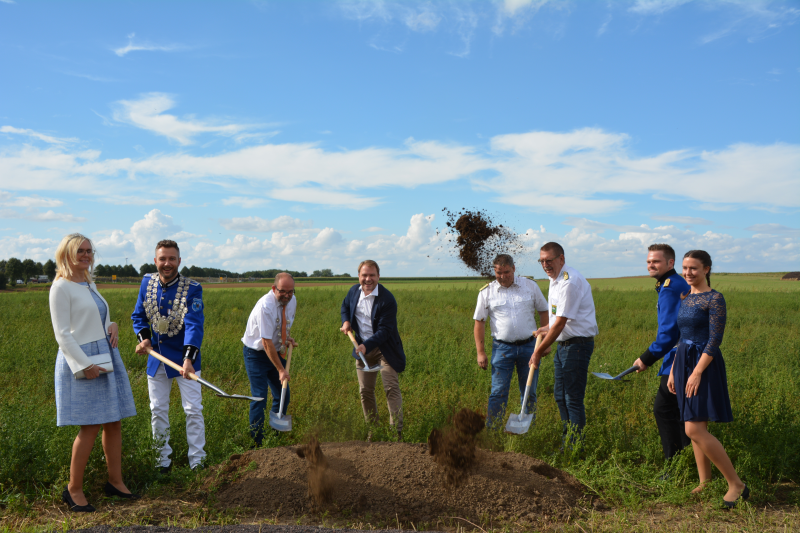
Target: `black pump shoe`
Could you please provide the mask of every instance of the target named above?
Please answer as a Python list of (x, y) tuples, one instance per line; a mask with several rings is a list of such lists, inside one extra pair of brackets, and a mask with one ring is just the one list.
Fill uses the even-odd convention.
[(748, 499), (750, 495), (749, 487), (745, 486), (745, 487), (740, 495), (736, 500), (732, 501), (728, 501), (723, 499), (723, 504), (725, 508), (731, 509), (735, 508), (740, 500), (744, 501)]
[(97, 510), (92, 505), (87, 503), (87, 505), (83, 506), (77, 505), (73, 500), (67, 487), (62, 494), (62, 499), (69, 507), (72, 512), (94, 512)]
[(115, 496), (126, 499), (133, 500), (138, 500), (140, 497), (140, 495), (133, 493), (125, 493), (119, 490), (115, 487), (109, 482), (107, 482), (104, 488), (105, 494), (108, 496)]

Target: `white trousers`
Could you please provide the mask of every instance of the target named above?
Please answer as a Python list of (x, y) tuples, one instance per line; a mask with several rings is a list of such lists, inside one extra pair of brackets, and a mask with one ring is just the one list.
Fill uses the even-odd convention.
[[(159, 466), (166, 467), (171, 464), (170, 456), (172, 449), (169, 445), (169, 404), (170, 392), (173, 378), (177, 381), (186, 418), (186, 430), (188, 445), (189, 467), (194, 468), (207, 456), (204, 450), (205, 442), (205, 432), (202, 401), (201, 386), (198, 382), (181, 377), (167, 378), (164, 365), (160, 364), (154, 378), (148, 375), (148, 387), (150, 400), (151, 420), (153, 435), (159, 441), (163, 440), (163, 445), (160, 449), (160, 459)], [(201, 372), (197, 370), (196, 375), (200, 376)]]

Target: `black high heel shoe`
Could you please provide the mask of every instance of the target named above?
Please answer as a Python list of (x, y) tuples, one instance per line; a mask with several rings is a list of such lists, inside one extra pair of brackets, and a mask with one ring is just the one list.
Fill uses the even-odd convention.
[(104, 488), (105, 494), (108, 496), (116, 496), (125, 499), (134, 500), (138, 500), (140, 497), (140, 495), (133, 493), (125, 493), (119, 490), (115, 487), (109, 482), (107, 482)]
[(94, 512), (97, 510), (92, 505), (87, 503), (87, 505), (83, 506), (77, 505), (73, 500), (67, 487), (62, 494), (62, 499), (69, 507), (72, 512)]
[(740, 495), (736, 500), (732, 501), (728, 501), (723, 499), (723, 504), (726, 508), (731, 509), (735, 508), (739, 501), (741, 500), (743, 501), (748, 499), (750, 495), (749, 487), (745, 486), (745, 487)]

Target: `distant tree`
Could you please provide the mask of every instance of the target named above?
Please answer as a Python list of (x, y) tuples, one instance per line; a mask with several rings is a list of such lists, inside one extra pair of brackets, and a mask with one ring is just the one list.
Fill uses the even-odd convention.
[(128, 277), (137, 277), (138, 273), (135, 267), (131, 264), (128, 264), (123, 267), (123, 276)]
[(204, 273), (202, 268), (198, 267), (194, 264), (193, 266), (189, 268), (189, 273), (190, 277), (197, 278), (204, 277)]
[(43, 274), (47, 275), (49, 280), (52, 281), (54, 280), (56, 273), (56, 266), (53, 260), (49, 259), (43, 266)]
[(22, 261), (22, 270), (23, 278), (26, 284), (29, 282), (30, 278), (36, 276), (36, 263), (31, 259), (26, 259)]
[(94, 271), (95, 275), (99, 277), (105, 277), (109, 276), (108, 272), (108, 268), (107, 266), (102, 264), (99, 264), (95, 266)]
[(22, 262), (18, 259), (13, 257), (7, 260), (5, 268), (5, 274), (11, 286), (16, 286), (16, 281), (23, 273), (22, 266)]
[(146, 274), (151, 273), (156, 273), (157, 269), (154, 263), (145, 263), (140, 266), (139, 270), (139, 274), (143, 276)]
[(180, 271), (180, 274), (185, 277), (190, 277), (190, 271), (188, 267), (184, 266)]
[(35, 264), (36, 270), (35, 275), (39, 276), (44, 274), (43, 268), (43, 264), (40, 262), (36, 262)]
[(7, 281), (6, 277), (4, 273), (0, 273), (0, 290), (5, 290), (7, 285)]
[(0, 273), (5, 273), (5, 270), (6, 260), (0, 260)]

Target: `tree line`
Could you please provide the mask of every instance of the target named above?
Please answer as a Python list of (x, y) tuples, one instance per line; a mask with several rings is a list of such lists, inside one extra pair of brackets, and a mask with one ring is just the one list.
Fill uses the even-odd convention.
[[(274, 278), (279, 272), (287, 271), (295, 278), (310, 277), (351, 277), (348, 273), (336, 274), (330, 269), (314, 270), (310, 275), (304, 271), (272, 269), (247, 271), (241, 274), (221, 269), (210, 267), (191, 266), (181, 268), (180, 273), (184, 276), (194, 278), (214, 278), (218, 277), (256, 279)], [(21, 260), (13, 257), (7, 260), (0, 260), (0, 290), (5, 289), (7, 285), (16, 286), (19, 279), (26, 283), (32, 278), (46, 275), (49, 281), (54, 280), (56, 273), (56, 266), (53, 260), (48, 260), (45, 264), (28, 259)], [(121, 265), (109, 265), (99, 264), (95, 266), (94, 273), (96, 277), (109, 277), (113, 276), (134, 278), (157, 272), (156, 266), (152, 263), (145, 263), (140, 266), (138, 270), (131, 264)]]

